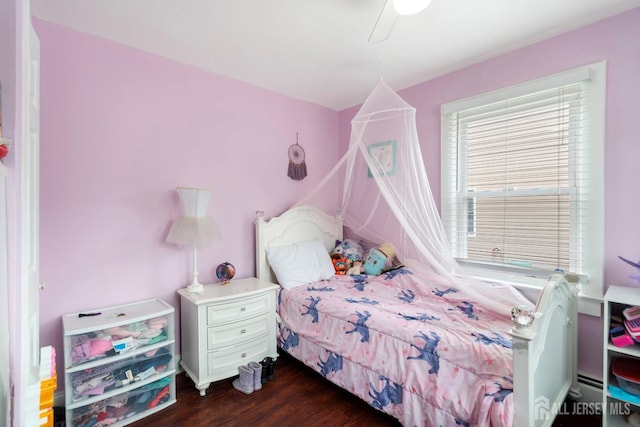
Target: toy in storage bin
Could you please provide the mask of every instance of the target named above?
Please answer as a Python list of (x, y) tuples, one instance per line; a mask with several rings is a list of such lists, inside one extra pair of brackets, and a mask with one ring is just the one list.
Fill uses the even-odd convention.
[(77, 407), (71, 410), (70, 417), (67, 421), (67, 425), (72, 426), (95, 426), (97, 421), (99, 425), (106, 425), (118, 421), (118, 425), (122, 425), (126, 420), (130, 419), (136, 415), (141, 414), (165, 403), (174, 398), (172, 396), (173, 380), (169, 377), (165, 377), (139, 388), (128, 391), (88, 405)]
[(636, 359), (625, 357), (617, 357), (613, 359), (611, 366), (612, 372), (616, 378), (620, 387), (628, 393), (635, 395), (640, 395), (640, 361)]

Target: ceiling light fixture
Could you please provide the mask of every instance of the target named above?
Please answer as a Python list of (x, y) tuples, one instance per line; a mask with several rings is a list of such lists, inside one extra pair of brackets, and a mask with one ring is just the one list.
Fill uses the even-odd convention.
[(410, 15), (414, 15), (424, 10), (431, 2), (431, 0), (392, 0), (394, 8), (398, 15), (402, 15), (405, 16)]

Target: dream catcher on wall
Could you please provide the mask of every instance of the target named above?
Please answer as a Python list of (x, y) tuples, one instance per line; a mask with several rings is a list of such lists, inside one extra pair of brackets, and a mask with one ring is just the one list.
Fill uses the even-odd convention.
[(305, 152), (301, 145), (299, 145), (298, 140), (298, 133), (296, 133), (296, 143), (290, 146), (288, 150), (289, 163), (288, 170), (288, 176), (292, 179), (298, 181), (304, 179), (307, 175), (307, 169), (305, 161)]

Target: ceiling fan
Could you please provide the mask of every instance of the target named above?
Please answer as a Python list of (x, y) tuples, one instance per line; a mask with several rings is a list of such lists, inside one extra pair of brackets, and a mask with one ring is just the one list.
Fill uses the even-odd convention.
[(371, 44), (376, 44), (388, 39), (392, 31), (399, 16), (413, 15), (418, 13), (425, 9), (431, 2), (431, 0), (386, 0), (368, 40)]

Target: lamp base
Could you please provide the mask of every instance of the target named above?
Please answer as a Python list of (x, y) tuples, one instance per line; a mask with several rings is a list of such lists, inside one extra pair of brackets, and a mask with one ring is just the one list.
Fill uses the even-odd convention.
[(187, 292), (194, 293), (201, 293), (203, 290), (203, 285), (199, 282), (198, 278), (197, 257), (197, 245), (193, 245), (193, 265), (192, 282), (187, 288)]
[(200, 283), (196, 281), (192, 282), (187, 288), (187, 292), (194, 293), (201, 293), (203, 290), (203, 285)]

